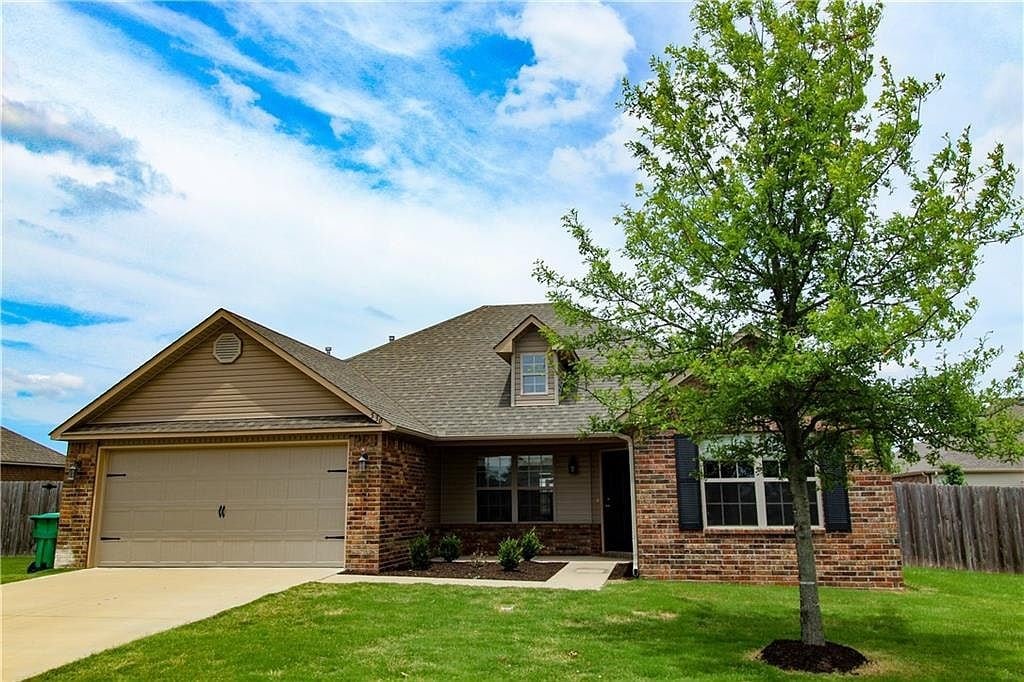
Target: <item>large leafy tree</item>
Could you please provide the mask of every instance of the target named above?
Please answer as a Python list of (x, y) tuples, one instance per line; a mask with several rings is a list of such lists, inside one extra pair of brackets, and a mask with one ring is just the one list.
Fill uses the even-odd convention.
[(914, 460), (913, 441), (1010, 459), (1023, 457), (1022, 422), (1010, 406), (1022, 393), (1022, 361), (1010, 377), (986, 385), (981, 382), (999, 351), (980, 345), (961, 357), (917, 358), (958, 338), (977, 306), (969, 291), (985, 245), (1010, 241), (1021, 234), (1022, 200), (1015, 192), (1016, 169), (1005, 161), (1001, 145), (977, 158), (967, 131), (940, 141), (940, 149), (923, 162), (914, 157), (923, 103), (943, 79), (896, 78), (887, 61), (871, 54), (882, 8), (862, 3), (701, 1), (694, 7), (695, 41), (652, 59), (653, 79), (639, 84), (625, 83), (623, 108), (643, 124), (632, 149), (647, 180), (637, 187), (638, 208), (625, 207), (616, 220), (626, 240), (616, 252), (599, 245), (574, 211), (564, 218), (584, 260), (583, 275), (565, 276), (539, 261), (535, 271), (562, 319), (585, 330), (558, 340), (567, 346), (598, 349), (601, 362), (583, 359), (573, 368), (569, 384), (594, 393), (608, 409), (592, 423), (594, 429), (675, 430), (695, 437), (762, 432), (763, 438), (726, 440), (714, 457), (739, 460), (782, 459), (793, 499), (803, 642), (824, 644), (806, 481), (808, 471), (843, 471), (834, 465), (890, 468), (896, 456)]

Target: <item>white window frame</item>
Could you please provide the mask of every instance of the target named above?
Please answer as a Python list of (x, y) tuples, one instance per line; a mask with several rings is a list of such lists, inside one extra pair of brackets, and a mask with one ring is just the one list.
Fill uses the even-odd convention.
[[(767, 530), (792, 529), (787, 525), (767, 525), (767, 506), (765, 488), (765, 483), (788, 483), (788, 478), (764, 477), (762, 459), (758, 457), (753, 466), (755, 476), (739, 478), (705, 477), (703, 463), (707, 461), (720, 461), (707, 458), (699, 457), (701, 488), (701, 510), (704, 529), (751, 530)], [(708, 525), (706, 483), (754, 483), (757, 518), (758, 525)], [(824, 513), (821, 482), (819, 476), (807, 477), (807, 482), (815, 482), (818, 516), (818, 523), (810, 527), (817, 530), (824, 529)]]
[[(548, 376), (549, 371), (547, 354), (542, 352), (524, 352), (520, 354), (520, 391), (522, 395), (546, 395), (549, 393)], [(542, 375), (538, 372), (526, 373), (526, 359), (540, 357), (543, 364), (543, 371), (544, 387), (543, 391), (527, 391), (525, 379), (528, 376), (534, 377)]]
[[(556, 502), (556, 472), (558, 457), (555, 453), (533, 453), (506, 455), (495, 454), (489, 455), (477, 455), (474, 460), (473, 474), (474, 488), (473, 498), (475, 523), (483, 525), (498, 524), (519, 524), (519, 490), (551, 493), (552, 498), (552, 519), (548, 521), (525, 521), (531, 524), (556, 524), (557, 511)], [(511, 490), (511, 521), (480, 521), (479, 516), (479, 507), (476, 492), (490, 490)], [(550, 488), (519, 486), (519, 458), (530, 456), (551, 456), (551, 468), (552, 476)], [(511, 456), (510, 483), (507, 487), (482, 486), (477, 485), (476, 475), (480, 460), (485, 458)]]

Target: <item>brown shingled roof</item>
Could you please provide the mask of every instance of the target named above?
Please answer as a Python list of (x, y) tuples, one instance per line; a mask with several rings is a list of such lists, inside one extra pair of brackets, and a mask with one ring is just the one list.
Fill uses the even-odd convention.
[(58, 452), (23, 436), (3, 426), (0, 432), (0, 461), (7, 464), (20, 464), (63, 468), (65, 464), (65, 456)]

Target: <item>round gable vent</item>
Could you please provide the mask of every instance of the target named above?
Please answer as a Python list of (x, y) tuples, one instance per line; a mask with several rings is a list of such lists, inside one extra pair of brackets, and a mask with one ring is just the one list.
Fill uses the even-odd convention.
[(228, 364), (233, 362), (240, 356), (242, 348), (242, 343), (240, 338), (234, 333), (223, 333), (214, 341), (213, 353), (214, 357), (222, 364)]

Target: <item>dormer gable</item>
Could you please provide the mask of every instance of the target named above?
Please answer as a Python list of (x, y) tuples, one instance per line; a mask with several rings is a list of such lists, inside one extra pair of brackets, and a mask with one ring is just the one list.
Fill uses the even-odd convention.
[(557, 405), (560, 399), (559, 370), (576, 356), (552, 347), (544, 333), (551, 329), (535, 316), (530, 315), (508, 333), (493, 349), (510, 364), (510, 406)]

